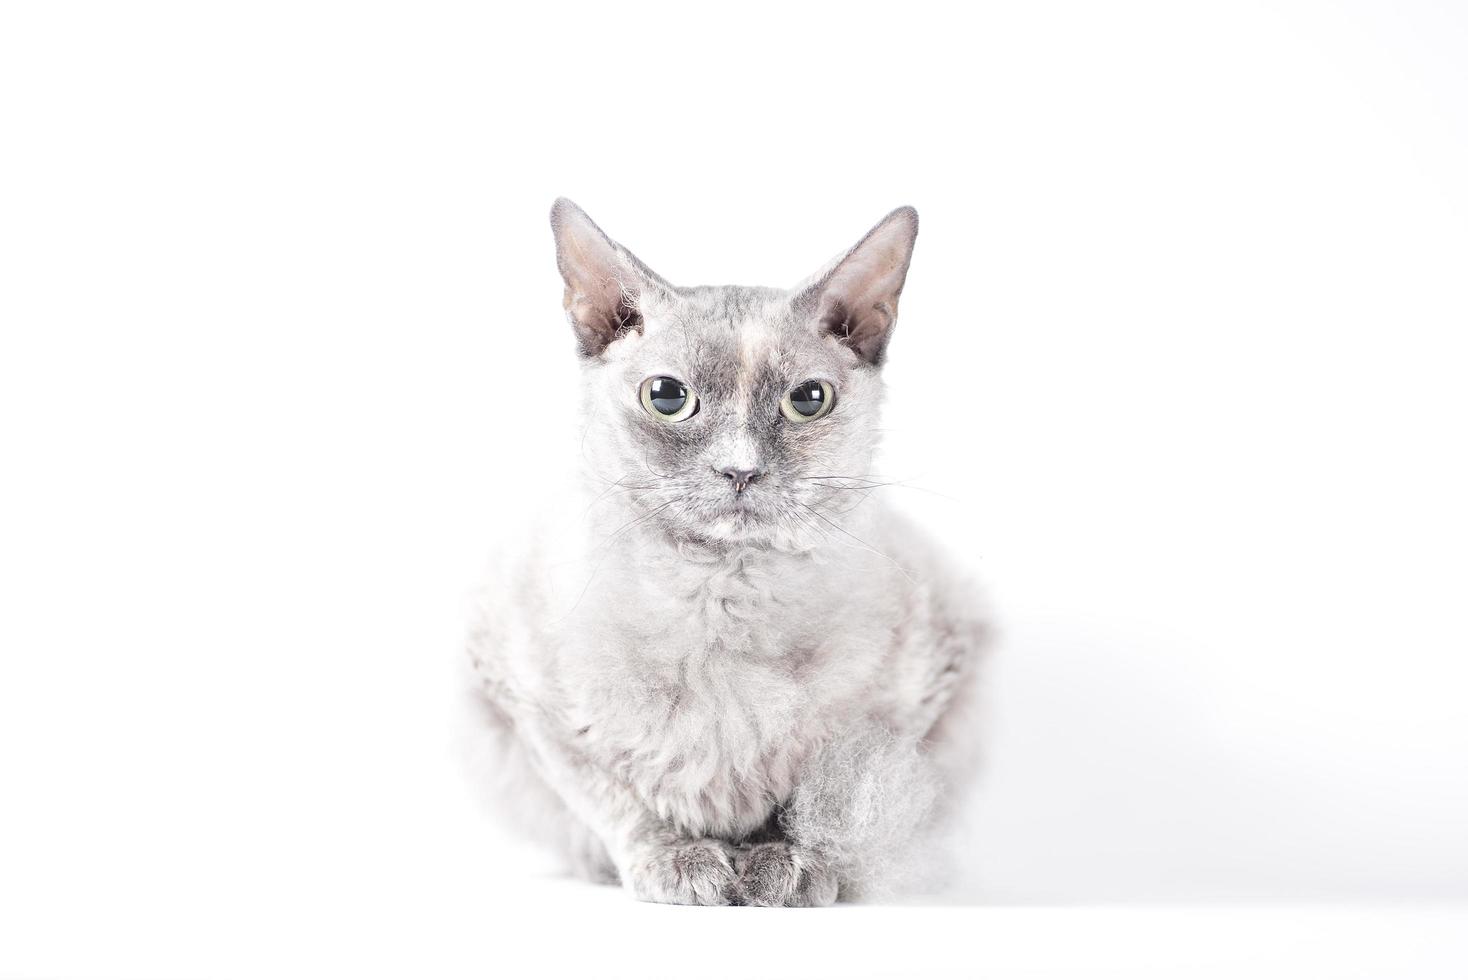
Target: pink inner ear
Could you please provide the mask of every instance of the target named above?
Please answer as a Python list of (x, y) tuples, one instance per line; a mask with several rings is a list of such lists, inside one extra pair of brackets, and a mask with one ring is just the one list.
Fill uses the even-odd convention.
[(636, 307), (634, 298), (623, 292), (618, 284), (613, 283), (611, 288), (593, 287), (593, 294), (578, 293), (569, 284), (566, 289), (564, 303), (583, 353), (589, 356), (597, 356), (614, 341), (629, 331), (641, 332), (643, 320)]
[(874, 364), (880, 364), (895, 317), (894, 311), (884, 303), (862, 308), (847, 308), (836, 302), (830, 302), (822, 307), (817, 319), (830, 334), (865, 360)]
[(584, 356), (597, 356), (611, 343), (630, 330), (642, 330), (642, 319), (637, 308), (638, 295), (655, 278), (636, 259), (606, 236), (577, 206), (563, 199), (552, 210), (552, 224), (557, 246), (557, 261), (566, 287), (563, 301)]
[(895, 320), (916, 234), (916, 214), (910, 209), (899, 209), (883, 221), (837, 263), (824, 279), (813, 287), (819, 294), (817, 318), (826, 330), (868, 362), (880, 363)]

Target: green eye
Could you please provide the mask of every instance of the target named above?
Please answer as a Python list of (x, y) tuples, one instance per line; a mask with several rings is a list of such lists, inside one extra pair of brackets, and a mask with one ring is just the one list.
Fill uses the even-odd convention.
[(831, 384), (816, 380), (808, 380), (799, 384), (785, 394), (781, 402), (781, 411), (786, 418), (794, 422), (808, 422), (823, 417), (830, 412), (834, 404), (834, 390)]
[(656, 376), (643, 382), (640, 395), (643, 406), (654, 417), (665, 422), (681, 422), (694, 415), (698, 407), (697, 397), (682, 381), (666, 376)]

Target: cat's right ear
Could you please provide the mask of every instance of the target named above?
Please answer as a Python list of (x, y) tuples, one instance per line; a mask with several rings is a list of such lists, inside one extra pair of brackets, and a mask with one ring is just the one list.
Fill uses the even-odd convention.
[(584, 357), (598, 357), (615, 340), (631, 331), (641, 332), (643, 328), (642, 301), (650, 291), (671, 290), (671, 286), (649, 269), (630, 252), (608, 237), (581, 208), (567, 198), (559, 198), (553, 205), (550, 217), (556, 244), (557, 263), (565, 284), (564, 305)]

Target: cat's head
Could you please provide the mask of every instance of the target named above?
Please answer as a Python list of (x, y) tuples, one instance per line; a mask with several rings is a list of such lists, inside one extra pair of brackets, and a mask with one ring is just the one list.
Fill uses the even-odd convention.
[(583, 359), (585, 428), (582, 450), (593, 477), (609, 496), (629, 502), (640, 518), (678, 536), (720, 543), (798, 543), (833, 532), (827, 524), (832, 506), (848, 505), (870, 480), (882, 390), (880, 372), (917, 233), (917, 213), (910, 207), (893, 211), (852, 247), (792, 290), (730, 286), (675, 287), (602, 232), (572, 201), (560, 199), (551, 211), (558, 263), (565, 282), (565, 307)]

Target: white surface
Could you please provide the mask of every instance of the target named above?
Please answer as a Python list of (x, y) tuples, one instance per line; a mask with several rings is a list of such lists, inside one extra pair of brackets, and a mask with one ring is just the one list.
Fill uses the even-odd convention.
[[(1468, 875), (1468, 643), (1464, 444), (1468, 242), (1468, 21), (1452, 5), (1015, 5), (954, 14), (940, 7), (538, 8), (511, 15), (411, 6), (77, 7), (12, 4), (0, 16), (0, 975), (452, 975), (563, 967), (562, 973), (956, 974), (1462, 976)], [(897, 204), (915, 203), (924, 220), (890, 366), (890, 491), (950, 540), (989, 583), (1005, 637), (992, 673), (989, 763), (960, 871), (962, 905), (769, 914), (632, 907), (615, 894), (534, 877), (532, 856), (497, 838), (472, 802), (453, 748), (461, 603), (502, 523), (518, 519), (561, 441), (575, 375), (544, 212), (564, 192), (673, 281), (795, 282)]]

